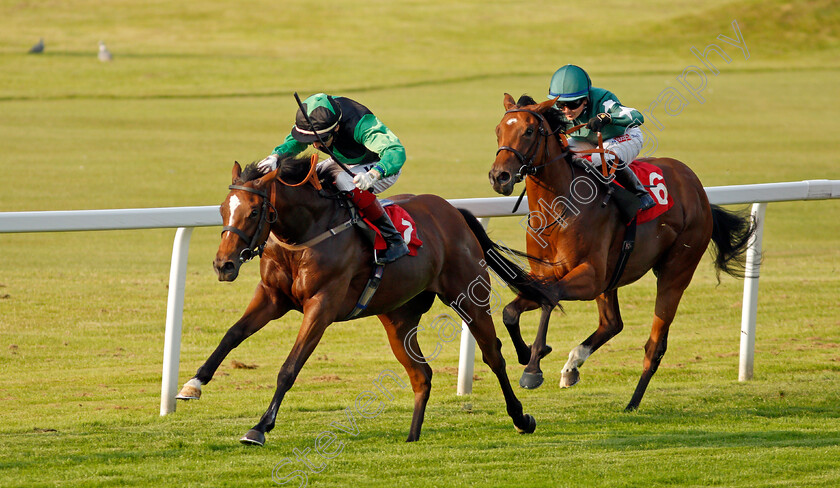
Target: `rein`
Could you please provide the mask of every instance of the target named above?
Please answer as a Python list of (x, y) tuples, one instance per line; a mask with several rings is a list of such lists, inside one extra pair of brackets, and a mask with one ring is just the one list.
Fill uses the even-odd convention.
[[(569, 150), (566, 136), (575, 132), (587, 124), (580, 124), (564, 131), (560, 130), (550, 131), (544, 127), (548, 124), (543, 115), (535, 111), (523, 108), (516, 108), (506, 111), (505, 115), (510, 113), (523, 112), (532, 115), (539, 121), (538, 132), (540, 136), (528, 149), (529, 157), (517, 149), (511, 146), (500, 146), (497, 150), (496, 155), (505, 150), (513, 152), (522, 164), (514, 177), (516, 182), (520, 182), (528, 176), (535, 175), (539, 169), (550, 164), (559, 159), (564, 158), (569, 151), (575, 154), (601, 154), (601, 172), (605, 178), (610, 178), (617, 168), (613, 165), (607, 166), (605, 155), (610, 154), (617, 159), (617, 155), (612, 151), (604, 149), (602, 135), (598, 131), (598, 146), (593, 149), (574, 151)], [(552, 135), (556, 136), (562, 147), (566, 148), (561, 154), (549, 160), (547, 138)], [(534, 160), (540, 151), (540, 146), (544, 142), (544, 157), (545, 163), (538, 165), (534, 165)], [(526, 193), (524, 188), (513, 208), (512, 213), (516, 213)]]
[[(601, 163), (602, 161), (601, 170), (602, 174), (605, 178), (609, 178), (614, 174), (616, 167), (612, 164), (608, 169), (606, 157), (603, 157), (607, 154), (612, 155), (615, 159), (619, 159), (616, 153), (610, 150), (606, 150), (603, 145), (603, 138), (601, 132), (598, 132), (598, 144), (596, 148), (585, 150), (570, 151), (576, 154), (601, 154)], [(587, 124), (580, 124), (565, 131), (564, 136), (575, 132)]]

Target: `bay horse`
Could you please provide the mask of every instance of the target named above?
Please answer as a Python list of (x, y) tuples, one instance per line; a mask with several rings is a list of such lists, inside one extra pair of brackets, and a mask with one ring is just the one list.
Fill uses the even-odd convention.
[[(317, 156), (310, 159), (284, 158), (277, 169), (263, 176), (252, 163), (243, 171), (238, 163), (233, 164), (231, 190), (220, 209), (225, 226), (213, 265), (220, 281), (235, 281), (242, 263), (255, 256), (265, 245), (260, 261), (260, 282), (243, 316), (227, 331), (217, 348), (179, 392), (178, 399), (196, 399), (229, 352), (268, 323), (295, 309), (304, 316), (297, 337), (277, 377), (277, 388), (265, 414), (240, 440), (244, 444), (265, 445), (265, 434), (273, 429), (280, 404), (330, 324), (346, 320), (364, 291), (373, 266), (372, 244), (358, 232), (342, 232), (339, 228), (352, 228), (351, 215), (343, 198), (325, 198), (314, 170)], [(500, 254), (475, 217), (467, 211), (458, 209), (436, 195), (400, 195), (392, 198), (411, 215), (423, 241), (415, 256), (406, 256), (385, 267), (378, 290), (359, 317), (376, 315), (385, 328), (394, 355), (407, 371), (414, 394), (414, 409), (407, 442), (418, 440), (431, 387), (432, 369), (423, 359), (416, 332), (421, 316), (430, 309), (437, 295), (446, 304), (456, 304), (483, 353), (483, 359), (499, 380), (510, 417), (519, 433), (533, 433), (536, 423), (532, 416), (524, 413), (507, 377), (504, 360), (489, 309), (489, 299), (464, 300), (458, 297), (471, 292), (471, 284), (478, 278), (489, 284), (487, 264), (511, 286), (530, 293), (541, 293), (526, 272)]]
[[(571, 351), (561, 373), (560, 387), (571, 387), (580, 380), (579, 368), (590, 355), (622, 330), (623, 324), (619, 309), (618, 288), (635, 282), (652, 269), (657, 279), (657, 292), (651, 333), (646, 343), (642, 374), (625, 410), (636, 410), (667, 349), (668, 332), (681, 298), (710, 242), (714, 243), (714, 262), (718, 275), (722, 271), (735, 276), (742, 276), (745, 251), (754, 228), (749, 219), (710, 204), (702, 184), (694, 172), (681, 162), (670, 158), (645, 158), (646, 162), (654, 165), (673, 201), (674, 206), (658, 217), (637, 226), (635, 246), (617, 283), (613, 279), (627, 227), (620, 217), (619, 207), (613, 204), (602, 205), (608, 190), (596, 168), (585, 169), (575, 165), (563, 130), (567, 122), (561, 112), (553, 108), (554, 99), (539, 103), (524, 95), (516, 104), (510, 94), (504, 94), (505, 113), (496, 129), (499, 148), (489, 175), (494, 191), (510, 196), (516, 183), (524, 179), (529, 208), (526, 253), (540, 259), (532, 261), (531, 272), (535, 278), (554, 284), (554, 301), (544, 301), (521, 292), (503, 310), (503, 320), (512, 338), (520, 363), (526, 366), (519, 384), (525, 388), (536, 388), (543, 382), (540, 360), (552, 350), (546, 343), (549, 316), (560, 300), (595, 300), (599, 311), (599, 326), (590, 336)], [(521, 313), (539, 308), (542, 312), (535, 340), (530, 347), (522, 340), (519, 323)]]

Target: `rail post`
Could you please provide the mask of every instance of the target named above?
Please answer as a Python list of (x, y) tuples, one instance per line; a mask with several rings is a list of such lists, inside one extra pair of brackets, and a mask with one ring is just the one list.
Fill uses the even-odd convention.
[(175, 397), (177, 393), (184, 300), (187, 262), (190, 239), (193, 227), (181, 227), (177, 229), (174, 241), (170, 273), (166, 317), (162, 374), (160, 413), (161, 417), (176, 410), (176, 401)]
[(753, 373), (757, 309), (760, 271), (763, 229), (763, 224), (767, 203), (754, 203), (751, 212), (751, 216), (756, 226), (755, 231), (749, 242), (746, 258), (745, 279), (742, 306), (741, 329), (739, 371), (739, 381), (746, 381), (752, 379)]
[[(459, 360), (457, 395), (467, 395), (472, 393), (472, 387), (474, 371), (476, 341), (472, 335), (466, 323), (462, 321), (462, 325)], [(490, 218), (478, 218), (480, 224), (486, 229), (489, 223)]]

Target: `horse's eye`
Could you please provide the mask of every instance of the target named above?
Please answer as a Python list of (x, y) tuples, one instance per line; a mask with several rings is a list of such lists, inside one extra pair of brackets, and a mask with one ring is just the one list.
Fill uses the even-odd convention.
[(249, 218), (256, 218), (258, 215), (258, 208), (257, 210), (256, 208), (252, 210), (249, 216)]
[(525, 132), (526, 137), (527, 136), (529, 136), (533, 135), (534, 131), (535, 130), (531, 127), (528, 127)]

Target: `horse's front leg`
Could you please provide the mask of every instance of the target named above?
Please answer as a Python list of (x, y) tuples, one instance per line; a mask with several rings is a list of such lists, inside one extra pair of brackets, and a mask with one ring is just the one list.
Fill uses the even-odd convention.
[[(551, 303), (545, 303), (540, 306), (542, 310), (540, 321), (535, 339), (531, 346), (529, 360), (527, 365), (520, 379), (520, 386), (527, 389), (535, 389), (543, 384), (543, 376), (540, 366), (540, 360), (553, 350), (546, 344), (548, 324), (552, 311), (557, 304)], [(593, 300), (597, 295), (595, 291), (597, 284), (595, 268), (588, 262), (575, 267), (558, 282), (556, 286), (558, 300)]]
[(281, 317), (292, 308), (286, 297), (275, 292), (267, 287), (264, 283), (260, 282), (250, 303), (242, 317), (228, 330), (215, 350), (198, 370), (195, 376), (184, 385), (176, 397), (181, 400), (199, 399), (201, 394), (201, 386), (211, 381), (215, 372), (227, 355), (247, 338), (258, 331), (270, 321)]
[(543, 382), (543, 376), (540, 367), (540, 360), (553, 350), (546, 344), (548, 323), (550, 319), (551, 311), (555, 308), (555, 304), (543, 304), (541, 307), (541, 315), (536, 337), (529, 350), (529, 359), (526, 367), (520, 379), (520, 387), (528, 389), (534, 389), (539, 387)]
[(599, 314), (599, 326), (588, 338), (570, 352), (566, 363), (563, 368), (559, 387), (568, 388), (578, 383), (580, 377), (579, 368), (589, 356), (623, 329), (623, 323), (620, 314), (617, 290), (613, 289), (604, 293), (596, 298)]
[(523, 365), (528, 364), (531, 354), (531, 349), (524, 341), (521, 334), (520, 325), (520, 317), (523, 312), (537, 309), (540, 305), (536, 302), (524, 297), (520, 292), (515, 299), (504, 308), (502, 317), (504, 325), (508, 331), (517, 354), (518, 362)]
[(302, 367), (315, 349), (328, 325), (332, 322), (336, 315), (334, 310), (325, 310), (321, 305), (321, 300), (312, 300), (308, 303), (318, 302), (311, 306), (304, 306), (304, 319), (298, 335), (292, 348), (277, 377), (277, 388), (267, 410), (256, 425), (239, 440), (244, 444), (263, 446), (265, 442), (265, 434), (273, 429), (278, 411), (285, 394), (292, 386)]

